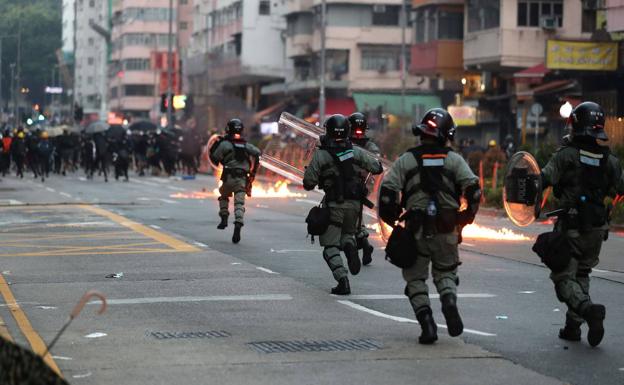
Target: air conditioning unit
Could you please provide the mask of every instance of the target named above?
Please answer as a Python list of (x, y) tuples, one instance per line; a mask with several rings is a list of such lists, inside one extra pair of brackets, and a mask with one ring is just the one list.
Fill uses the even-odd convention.
[(549, 16), (545, 16), (541, 18), (541, 27), (546, 30), (554, 30), (558, 28), (558, 21), (556, 17)]

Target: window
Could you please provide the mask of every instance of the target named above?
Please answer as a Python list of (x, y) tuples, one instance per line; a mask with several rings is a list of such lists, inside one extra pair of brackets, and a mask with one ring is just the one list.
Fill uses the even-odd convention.
[(468, 32), (473, 32), (488, 29), (500, 27), (500, 0), (468, 0), (467, 10), (468, 26)]
[(188, 22), (184, 21), (182, 22), (180, 22), (179, 25), (180, 30), (187, 30), (188, 28)]
[[(131, 7), (133, 8), (128, 8), (123, 11), (123, 20), (126, 22), (132, 20), (149, 21), (147, 22), (158, 21), (169, 21), (169, 8), (141, 8)], [(176, 18), (176, 14), (174, 9), (172, 17), (175, 19)]]
[(94, 78), (91, 76), (90, 75), (87, 79), (87, 83), (88, 85), (92, 85), (94, 82)]
[(454, 12), (444, 11), (438, 11), (438, 39), (457, 40), (463, 40), (463, 11)]
[(154, 85), (125, 85), (123, 88), (125, 96), (154, 96)]
[(563, 0), (556, 0), (542, 1), (538, 0), (528, 1), (520, 0), (518, 3), (518, 18), (517, 22), (518, 26), (531, 27), (544, 27), (546, 22), (551, 20), (557, 28), (562, 27), (563, 11)]
[(89, 7), (93, 8), (94, 6), (95, 8), (95, 0), (90, 0), (89, 3)]
[(150, 69), (150, 59), (134, 58), (129, 59), (124, 59), (122, 62), (123, 70), (128, 71), (144, 71)]
[(582, 22), (582, 32), (587, 33), (595, 32), (597, 29), (597, 4), (594, 2), (583, 1)]
[(88, 60), (88, 65), (94, 65), (94, 59), (93, 57), (89, 57)]
[(260, 0), (259, 5), (259, 14), (262, 15), (270, 15), (270, 11), (271, 5), (269, 0)]
[(381, 26), (399, 26), (400, 22), (400, 6), (390, 5), (381, 5), (377, 4), (373, 6), (372, 25)]
[(188, 4), (188, 0), (179, 0), (179, 5), (186, 5)]
[(373, 70), (381, 72), (392, 71), (396, 71), (400, 70), (401, 63), (400, 62), (401, 50), (400, 46), (380, 46), (378, 47), (373, 46), (363, 47), (361, 51), (362, 53), (361, 70)]
[(437, 7), (433, 6), (431, 7), (422, 8), (415, 12), (413, 20), (415, 24), (415, 38), (416, 42), (421, 43), (437, 40), (463, 40), (463, 11), (460, 7), (455, 10), (445, 7), (441, 9)]
[(426, 15), (425, 11), (416, 11), (414, 20), (415, 24), (416, 42), (421, 43), (428, 41), (425, 35)]
[(112, 89), (111, 87), (111, 98), (117, 98), (118, 94), (118, 89), (117, 87), (113, 87)]
[(94, 44), (94, 38), (88, 38), (88, 44), (89, 46), (93, 46)]

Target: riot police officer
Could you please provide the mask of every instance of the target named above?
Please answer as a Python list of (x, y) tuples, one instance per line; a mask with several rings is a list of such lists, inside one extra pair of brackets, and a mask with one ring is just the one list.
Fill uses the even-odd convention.
[(353, 147), (350, 141), (350, 126), (349, 121), (345, 116), (338, 114), (329, 117), (324, 124), (326, 134), (320, 138), (320, 146), (314, 153), (312, 159), (306, 169), (303, 180), (303, 185), (306, 190), (311, 190), (318, 186), (325, 192), (323, 204), (329, 211), (329, 220), (325, 231), (320, 237), (320, 244), (324, 247), (323, 256), (338, 283), (331, 291), (332, 294), (345, 295), (350, 294), (350, 287), (347, 271), (344, 267), (340, 251), (344, 252), (348, 262), (349, 271), (353, 275), (357, 275), (361, 267), (356, 245), (355, 235), (358, 229), (358, 218), (364, 196), (363, 186), (355, 169), (356, 166), (373, 174), (379, 174), (383, 171), (381, 163), (377, 160), (367, 155), (357, 147)]
[(572, 341), (581, 341), (581, 325), (586, 321), (589, 329), (587, 337), (590, 346), (597, 346), (602, 340), (604, 333), (603, 321), (607, 312), (603, 305), (593, 303), (589, 293), (591, 271), (598, 263), (601, 246), (607, 235), (609, 210), (604, 203), (605, 197), (616, 192), (620, 194), (624, 193), (624, 184), (620, 163), (607, 146), (600, 145), (596, 140), (608, 140), (604, 130), (605, 114), (600, 105), (592, 102), (583, 102), (574, 109), (569, 118), (571, 126), (571, 135), (563, 146), (555, 153), (542, 171), (542, 187), (553, 186), (554, 194), (559, 201), (562, 213), (555, 225), (555, 231), (563, 233), (567, 241), (567, 247), (558, 248), (564, 252), (557, 256), (566, 260), (563, 270), (552, 271), (550, 276), (553, 281), (557, 298), (568, 306), (565, 327), (560, 329), (559, 338)]
[[(368, 127), (366, 116), (358, 111), (349, 116), (348, 120), (351, 126), (351, 142), (356, 145), (367, 150), (376, 155), (380, 155), (380, 149), (366, 134)], [(359, 229), (356, 234), (356, 238), (358, 249), (362, 249), (363, 253), (362, 258), (362, 264), (366, 266), (372, 262), (372, 255), (374, 248), (368, 240), (369, 234), (362, 220), (362, 210), (360, 210), (359, 225)], [(366, 189), (367, 194), (369, 190), (368, 185), (374, 184), (369, 176), (369, 172), (355, 165), (356, 173), (361, 177), (361, 182)]]
[(219, 213), (221, 220), (217, 228), (222, 230), (228, 226), (229, 208), (229, 197), (234, 196), (234, 203), (235, 227), (232, 242), (237, 244), (240, 240), (245, 208), (245, 195), (251, 196), (252, 185), (259, 163), (261, 152), (257, 147), (247, 142), (242, 136), (244, 125), (240, 119), (235, 118), (228, 121), (226, 129), (226, 135), (217, 141), (210, 150), (210, 157), (214, 164), (223, 164), (223, 171), (221, 177), (222, 184), (219, 189), (220, 195), (218, 199), (220, 209)]
[[(437, 339), (437, 327), (433, 318), (426, 281), (431, 263), (433, 280), (441, 299), (443, 313), (451, 336), (459, 336), (463, 331), (463, 324), (457, 306), (457, 288), (458, 282), (457, 269), (460, 264), (458, 253), (458, 244), (462, 226), (472, 222), (478, 209), (481, 195), (478, 180), (460, 154), (453, 151), (447, 144), (453, 140), (455, 127), (452, 117), (444, 109), (436, 108), (427, 112), (419, 125), (413, 126), (413, 133), (421, 138), (421, 144), (400, 156), (386, 175), (381, 185), (378, 211), (383, 221), (395, 227), (386, 251), (391, 260), (395, 257), (389, 248), (398, 229), (397, 221), (405, 219), (407, 245), (399, 245), (399, 252), (408, 253), (409, 264), (402, 264), (402, 272), (406, 285), (404, 293), (409, 299), (422, 330), (419, 340), (420, 344), (433, 344)], [(467, 199), (468, 209), (459, 212), (461, 194)]]

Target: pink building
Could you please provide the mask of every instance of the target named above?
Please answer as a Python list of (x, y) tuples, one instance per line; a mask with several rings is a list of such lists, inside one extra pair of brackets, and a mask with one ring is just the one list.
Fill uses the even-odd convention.
[[(169, 0), (114, 0), (112, 20), (112, 54), (108, 72), (109, 80), (109, 110), (136, 118), (146, 118), (157, 119), (160, 115), (160, 95), (167, 87), (167, 55), (169, 39)], [(180, 89), (179, 62), (179, 53), (187, 48), (192, 28), (192, 0), (175, 0), (173, 9), (174, 59), (175, 74), (173, 83), (174, 89)]]
[(607, 30), (610, 32), (624, 32), (624, 0), (606, 0), (607, 16)]

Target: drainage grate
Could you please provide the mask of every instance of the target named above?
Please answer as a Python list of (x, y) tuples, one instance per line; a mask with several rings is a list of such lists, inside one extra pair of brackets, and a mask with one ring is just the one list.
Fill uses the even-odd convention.
[(147, 335), (153, 337), (159, 340), (178, 339), (201, 339), (220, 338), (231, 337), (231, 333), (224, 331), (211, 331), (189, 332), (148, 332)]
[(364, 351), (377, 350), (382, 348), (382, 344), (372, 339), (351, 339), (347, 340), (311, 341), (266, 341), (247, 343), (250, 347), (258, 352), (267, 354), (274, 353), (309, 352), (324, 352), (347, 351)]

